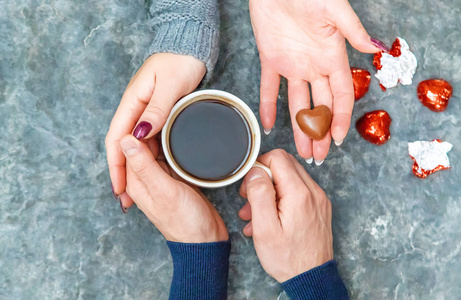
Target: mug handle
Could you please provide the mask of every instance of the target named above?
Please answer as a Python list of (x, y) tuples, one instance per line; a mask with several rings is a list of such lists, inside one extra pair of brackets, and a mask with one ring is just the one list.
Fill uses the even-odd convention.
[(272, 173), (270, 169), (268, 167), (257, 161), (256, 161), (254, 165), (252, 166), (255, 167), (260, 168), (264, 170), (269, 176), (273, 182), (273, 180)]

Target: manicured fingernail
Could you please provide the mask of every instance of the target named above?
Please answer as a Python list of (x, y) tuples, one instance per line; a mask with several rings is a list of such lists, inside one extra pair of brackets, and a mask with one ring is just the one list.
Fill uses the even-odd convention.
[(262, 177), (262, 175), (258, 172), (264, 172), (264, 170), (258, 171), (261, 169), (257, 168), (252, 168), (254, 169), (251, 169), (247, 176), (248, 183), (249, 183), (257, 179)]
[(116, 200), (119, 199), (118, 195), (116, 194), (112, 183), (111, 182), (111, 187), (113, 196)]
[(135, 153), (137, 151), (138, 147), (135, 140), (131, 137), (127, 136), (120, 141), (120, 145), (122, 149), (122, 150), (126, 155), (130, 155)]
[(121, 199), (119, 197), (120, 206), (123, 213), (126, 214), (128, 212), (128, 208), (125, 207), (122, 203)]
[(325, 160), (315, 160), (315, 164), (318, 166), (322, 165), (324, 161)]
[(338, 147), (343, 143), (344, 139), (342, 140), (335, 141), (337, 140), (334, 141), (336, 146), (338, 146)]
[(310, 163), (311, 165), (313, 161), (313, 157), (307, 159), (305, 159), (306, 163), (310, 165)]
[(371, 41), (374, 46), (383, 51), (388, 52), (389, 52), (390, 49), (382, 42), (379, 40), (374, 38), (370, 38)]
[(148, 122), (144, 121), (141, 121), (136, 127), (133, 133), (133, 136), (137, 138), (139, 140), (143, 139), (149, 134), (152, 129), (152, 125)]
[(272, 128), (268, 129), (263, 128), (265, 129), (263, 129), (265, 135), (269, 135), (271, 132)]

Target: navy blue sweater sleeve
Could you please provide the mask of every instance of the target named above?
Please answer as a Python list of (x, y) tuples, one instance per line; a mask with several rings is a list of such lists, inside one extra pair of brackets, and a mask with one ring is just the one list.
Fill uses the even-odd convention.
[(292, 300), (302, 300), (313, 299), (317, 300), (344, 299), (349, 299), (347, 290), (338, 272), (336, 262), (331, 260), (322, 265), (312, 269), (293, 278), (282, 283), (283, 288)]
[(189, 300), (193, 299), (208, 300), (219, 300), (226, 299), (227, 295), (227, 285), (229, 265), (230, 245), (230, 241), (209, 243), (180, 243), (167, 241), (173, 260), (174, 270), (169, 299), (172, 300)]

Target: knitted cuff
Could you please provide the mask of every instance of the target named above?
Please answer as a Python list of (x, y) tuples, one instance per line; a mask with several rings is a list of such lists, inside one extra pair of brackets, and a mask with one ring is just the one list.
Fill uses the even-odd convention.
[(331, 260), (322, 265), (312, 269), (293, 278), (282, 283), (283, 288), (291, 299), (296, 300), (301, 300), (314, 299), (318, 300), (343, 299), (349, 299), (347, 290), (339, 275), (335, 261)]
[(209, 243), (181, 243), (166, 241), (170, 250), (174, 267), (173, 278), (170, 290), (170, 300), (186, 299), (215, 300), (227, 299), (227, 284), (229, 264), (230, 246), (230, 241)]
[(205, 63), (207, 70), (206, 79), (210, 78), (217, 60), (219, 49), (219, 32), (199, 21), (193, 20), (183, 20), (175, 19), (158, 25), (156, 29), (156, 36), (152, 44), (149, 49), (149, 56), (155, 53), (170, 53), (186, 55), (190, 55), (200, 60)]

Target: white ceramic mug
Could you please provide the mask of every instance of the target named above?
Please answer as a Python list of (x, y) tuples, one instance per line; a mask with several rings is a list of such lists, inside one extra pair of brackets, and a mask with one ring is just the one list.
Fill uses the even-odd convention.
[[(217, 188), (229, 185), (237, 181), (246, 175), (252, 167), (259, 167), (263, 169), (272, 177), (270, 169), (256, 161), (259, 154), (261, 142), (261, 131), (256, 117), (248, 105), (236, 96), (224, 91), (216, 90), (201, 90), (190, 94), (179, 100), (172, 109), (162, 131), (162, 146), (165, 157), (171, 168), (182, 178), (186, 181), (197, 186), (208, 188)], [(250, 153), (245, 162), (237, 172), (224, 179), (214, 181), (197, 178), (183, 171), (179, 165), (174, 160), (171, 153), (169, 140), (170, 130), (177, 116), (187, 107), (193, 103), (204, 100), (215, 100), (223, 102), (231, 106), (239, 111), (245, 119), (249, 127), (251, 140), (250, 147)]]

